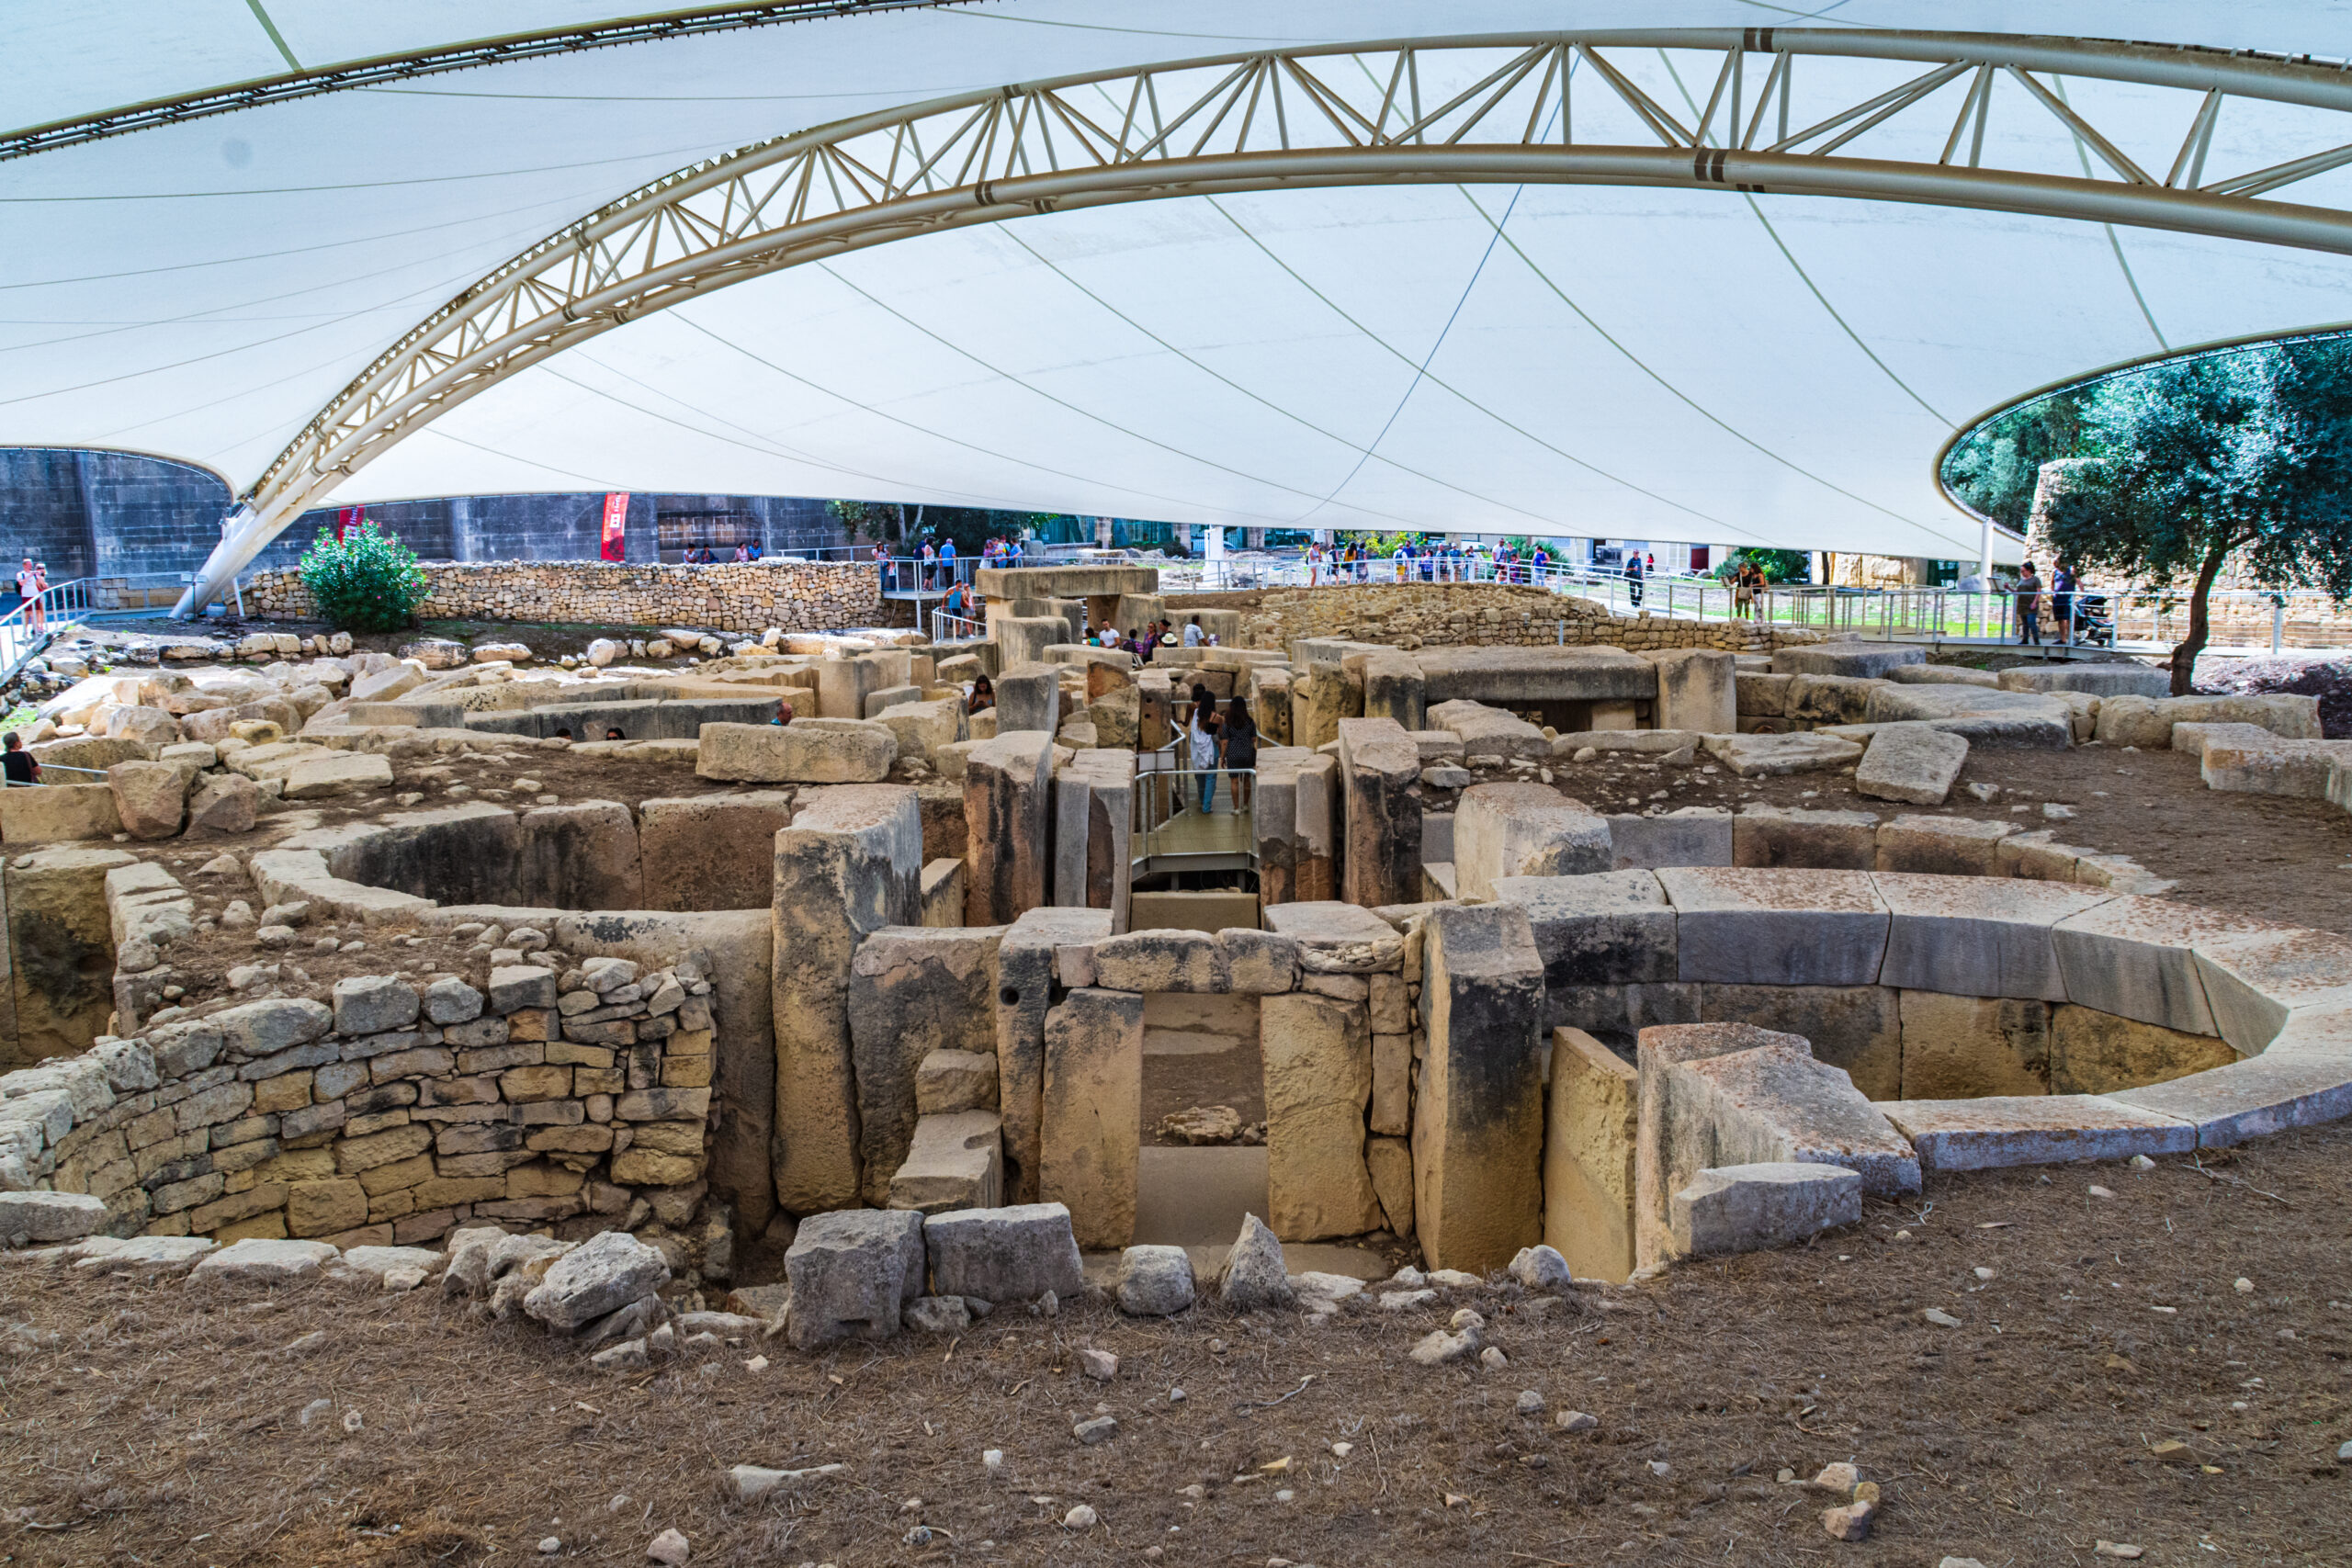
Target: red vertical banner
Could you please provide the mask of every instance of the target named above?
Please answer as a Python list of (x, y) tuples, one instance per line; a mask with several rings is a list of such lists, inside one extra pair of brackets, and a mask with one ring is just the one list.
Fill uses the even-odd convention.
[(601, 558), (611, 563), (625, 560), (625, 531), (629, 492), (610, 492), (605, 497), (603, 514)]
[(346, 507), (337, 510), (334, 528), (336, 542), (343, 543), (349, 529), (358, 526), (364, 520), (364, 507)]

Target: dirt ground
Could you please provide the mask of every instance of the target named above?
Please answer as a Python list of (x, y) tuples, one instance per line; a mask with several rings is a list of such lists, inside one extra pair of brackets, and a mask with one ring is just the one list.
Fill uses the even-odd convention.
[[(428, 1564), (527, 1561), (552, 1536), (560, 1560), (637, 1564), (658, 1531), (683, 1529), (699, 1563), (1536, 1563), (1934, 1564), (1946, 1552), (2000, 1564), (2092, 1563), (2099, 1540), (2140, 1545), (2151, 1565), (2352, 1562), (2352, 1495), (2335, 1448), (2352, 1435), (2352, 1292), (2345, 1179), (2352, 1130), (2329, 1127), (2140, 1173), (2115, 1166), (1952, 1177), (1809, 1247), (1685, 1269), (1650, 1285), (1582, 1292), (1540, 1318), (1510, 1289), (1474, 1290), (1402, 1314), (1363, 1303), (1321, 1327), (1286, 1312), (1242, 1320), (1212, 1304), (1170, 1322), (1125, 1320), (1102, 1303), (1073, 1303), (1053, 1321), (1002, 1312), (954, 1342), (910, 1337), (807, 1359), (767, 1342), (628, 1376), (605, 1375), (528, 1324), (481, 1325), (433, 1290), (392, 1298), (335, 1284), (229, 1293), (0, 1264), (0, 1548), (27, 1564)], [(1775, 1479), (1845, 1460), (1883, 1488), (1883, 1509), (1868, 1543), (1833, 1543), (1816, 1521), (1826, 1498)], [(1459, 1304), (1478, 1309), (1511, 1363), (1502, 1371), (1413, 1366), (1403, 1352)], [(724, 1500), (720, 1478), (737, 1462), (795, 1469), (840, 1462), (847, 1471), (752, 1506)], [(1122, 1359), (1113, 1383), (1081, 1378), (1073, 1352), (1092, 1345)], [(1102, 1408), (1121, 1423), (1112, 1441), (1083, 1448), (1069, 1427)], [(1553, 1425), (1571, 1408), (1600, 1421), (1577, 1436)], [(1059, 1523), (1081, 1501), (1101, 1516), (1091, 1530)], [(2152, 1448), (2185, 1442), (2190, 1462), (2163, 1462)], [(1540, 1416), (1515, 1413), (1522, 1389), (1543, 1396)]]
[[(1554, 765), (1555, 783), (1564, 793), (1600, 811), (1763, 804), (1785, 807), (1877, 811), (1883, 818), (1922, 812), (2016, 822), (2021, 831), (2051, 829), (2059, 841), (2133, 857), (2155, 874), (2179, 882), (2170, 896), (2182, 901), (2338, 931), (2352, 931), (2352, 817), (2325, 802), (2209, 791), (2203, 784), (2196, 758), (2186, 753), (2111, 750), (2092, 744), (2061, 751), (1973, 750), (1945, 807), (1925, 808), (1861, 796), (1849, 775), (1835, 771), (1744, 780), (1726, 772), (1622, 760)], [(2000, 792), (1987, 803), (1966, 793), (1971, 783), (1994, 784)], [(2067, 808), (2072, 818), (2052, 820), (2041, 810), (2045, 802)], [(1449, 796), (1430, 792), (1424, 807), (1447, 811)]]

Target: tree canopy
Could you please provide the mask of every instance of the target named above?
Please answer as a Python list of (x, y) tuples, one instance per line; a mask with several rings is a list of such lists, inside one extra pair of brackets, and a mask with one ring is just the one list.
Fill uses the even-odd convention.
[(2166, 362), (2108, 378), (2077, 396), (2075, 451), (2080, 459), (2043, 520), (2051, 547), (2077, 567), (2104, 568), (2152, 587), (2192, 583), (2188, 631), (2173, 656), (2173, 690), (2189, 691), (2195, 660), (2208, 640), (2208, 595), (2226, 564), (2265, 589), (2318, 588), (2339, 599), (2352, 595), (2352, 337), (2290, 341)]
[(827, 503), (829, 511), (846, 527), (870, 540), (907, 545), (911, 552), (925, 537), (953, 539), (959, 554), (976, 557), (990, 537), (1019, 538), (1025, 528), (1042, 525), (1057, 514), (959, 507), (832, 500)]

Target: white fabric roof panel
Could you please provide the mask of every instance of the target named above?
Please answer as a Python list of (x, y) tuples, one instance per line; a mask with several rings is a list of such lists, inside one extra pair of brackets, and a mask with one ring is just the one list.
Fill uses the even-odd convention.
[[(585, 487), (857, 495), (1276, 526), (1459, 528), (1973, 556), (1978, 530), (1937, 494), (1930, 461), (1955, 424), (2039, 384), (2158, 349), (2340, 320), (2345, 257), (2143, 230), (1894, 203), (1608, 186), (1418, 186), (1286, 191), (1092, 209), (899, 242), (737, 285), (602, 335), (452, 410), (344, 483), (334, 500)], [(795, 128), (998, 83), (1289, 42), (1589, 27), (1804, 24), (1803, 14), (1736, 4), (1296, 3), (1018, 0), (797, 23), (501, 64), (242, 110), (0, 162), (0, 444), (129, 446), (211, 465), (241, 488), (369, 360), (441, 302), (543, 234), (671, 169)], [(213, 1), (138, 9), (56, 6), (0, 21), (13, 64), (0, 120), (20, 126), (284, 70), (250, 6)], [(2352, 6), (1874, 4), (1833, 13), (1857, 25), (2057, 31), (2344, 53)], [(267, 4), (266, 13), (304, 66), (606, 17), (589, 6), (449, 4), (391, 7)], [(2074, 101), (2147, 135), (2133, 153), (2161, 168), (2179, 137), (2178, 94), (2082, 81)], [(2232, 105), (2212, 157), (2234, 169), (2294, 155), (2293, 110)], [(2080, 152), (2055, 122), (1996, 111), (2006, 160), (2078, 175)], [(1654, 56), (1620, 59), (1666, 105), (1707, 89)], [(1914, 153), (1937, 119), (1892, 121), (1870, 155)], [(1917, 68), (1855, 61), (1856, 80), (1892, 85)]]

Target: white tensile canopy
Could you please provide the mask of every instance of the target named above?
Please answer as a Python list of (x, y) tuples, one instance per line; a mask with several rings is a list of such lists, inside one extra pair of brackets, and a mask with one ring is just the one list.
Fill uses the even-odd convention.
[[(343, 85), (234, 108), (204, 94), (290, 73), (615, 19), (593, 4), (485, 0), (363, 6), (313, 0), (17, 6), (1, 22), (0, 125), (28, 131), (164, 99), (195, 98), (182, 115), (0, 138), (0, 445), (124, 447), (206, 464), (242, 493), (263, 484), (268, 528), (319, 502), (574, 488), (842, 495), (1274, 527), (1423, 529), (1744, 544), (1973, 559), (1980, 530), (1935, 484), (1939, 449), (1982, 413), (2039, 386), (2145, 355), (2342, 320), (2352, 173), (2324, 156), (2352, 140), (2333, 67), (2256, 62), (2292, 88), (2222, 95), (2063, 51), (2098, 38), (2323, 56), (2352, 54), (2352, 17), (2338, 5), (1870, 0), (1811, 10), (1738, 0), (1018, 0), (707, 19), (679, 34), (363, 73)], [(897, 230), (616, 311), (559, 352), (520, 356), (360, 450), (272, 465), (387, 348), (510, 258), (668, 173), (792, 132), (1011, 84), (1097, 75), (1062, 96), (1106, 126), (1134, 116), (1136, 66), (1368, 43), (1262, 71), (1266, 90), (1229, 113), (1206, 152), (1272, 150), (1278, 75), (1288, 138), (1307, 138), (1316, 100), (1436, 122), (1378, 170), (1170, 187), (1144, 200), (1078, 197)], [(1448, 165), (1437, 108), (1519, 59), (1518, 96), (1459, 141), (1685, 146), (1672, 184), (1486, 159)], [(1774, 39), (1673, 29), (1927, 30), (2020, 36), (2058, 33), (2017, 71), (1984, 49), (1921, 87), (1933, 59), (1786, 52), (1786, 108), (1772, 107)], [(1805, 194), (1706, 159), (1731, 141), (1754, 149), (1883, 94), (1893, 109), (1837, 121), (1835, 155), (1891, 171), (1860, 194)], [(1961, 207), (1911, 178), (1974, 160), (2042, 194)], [(1161, 114), (1241, 69), (1216, 64), (1157, 80)], [(2222, 210), (2252, 195), (2320, 214), (2291, 232)], [(2285, 188), (2230, 192), (2219, 181), (2309, 157)], [(1530, 39), (1641, 28), (1587, 55)], [(1404, 57), (1388, 42), (1476, 36), (1495, 41)]]

